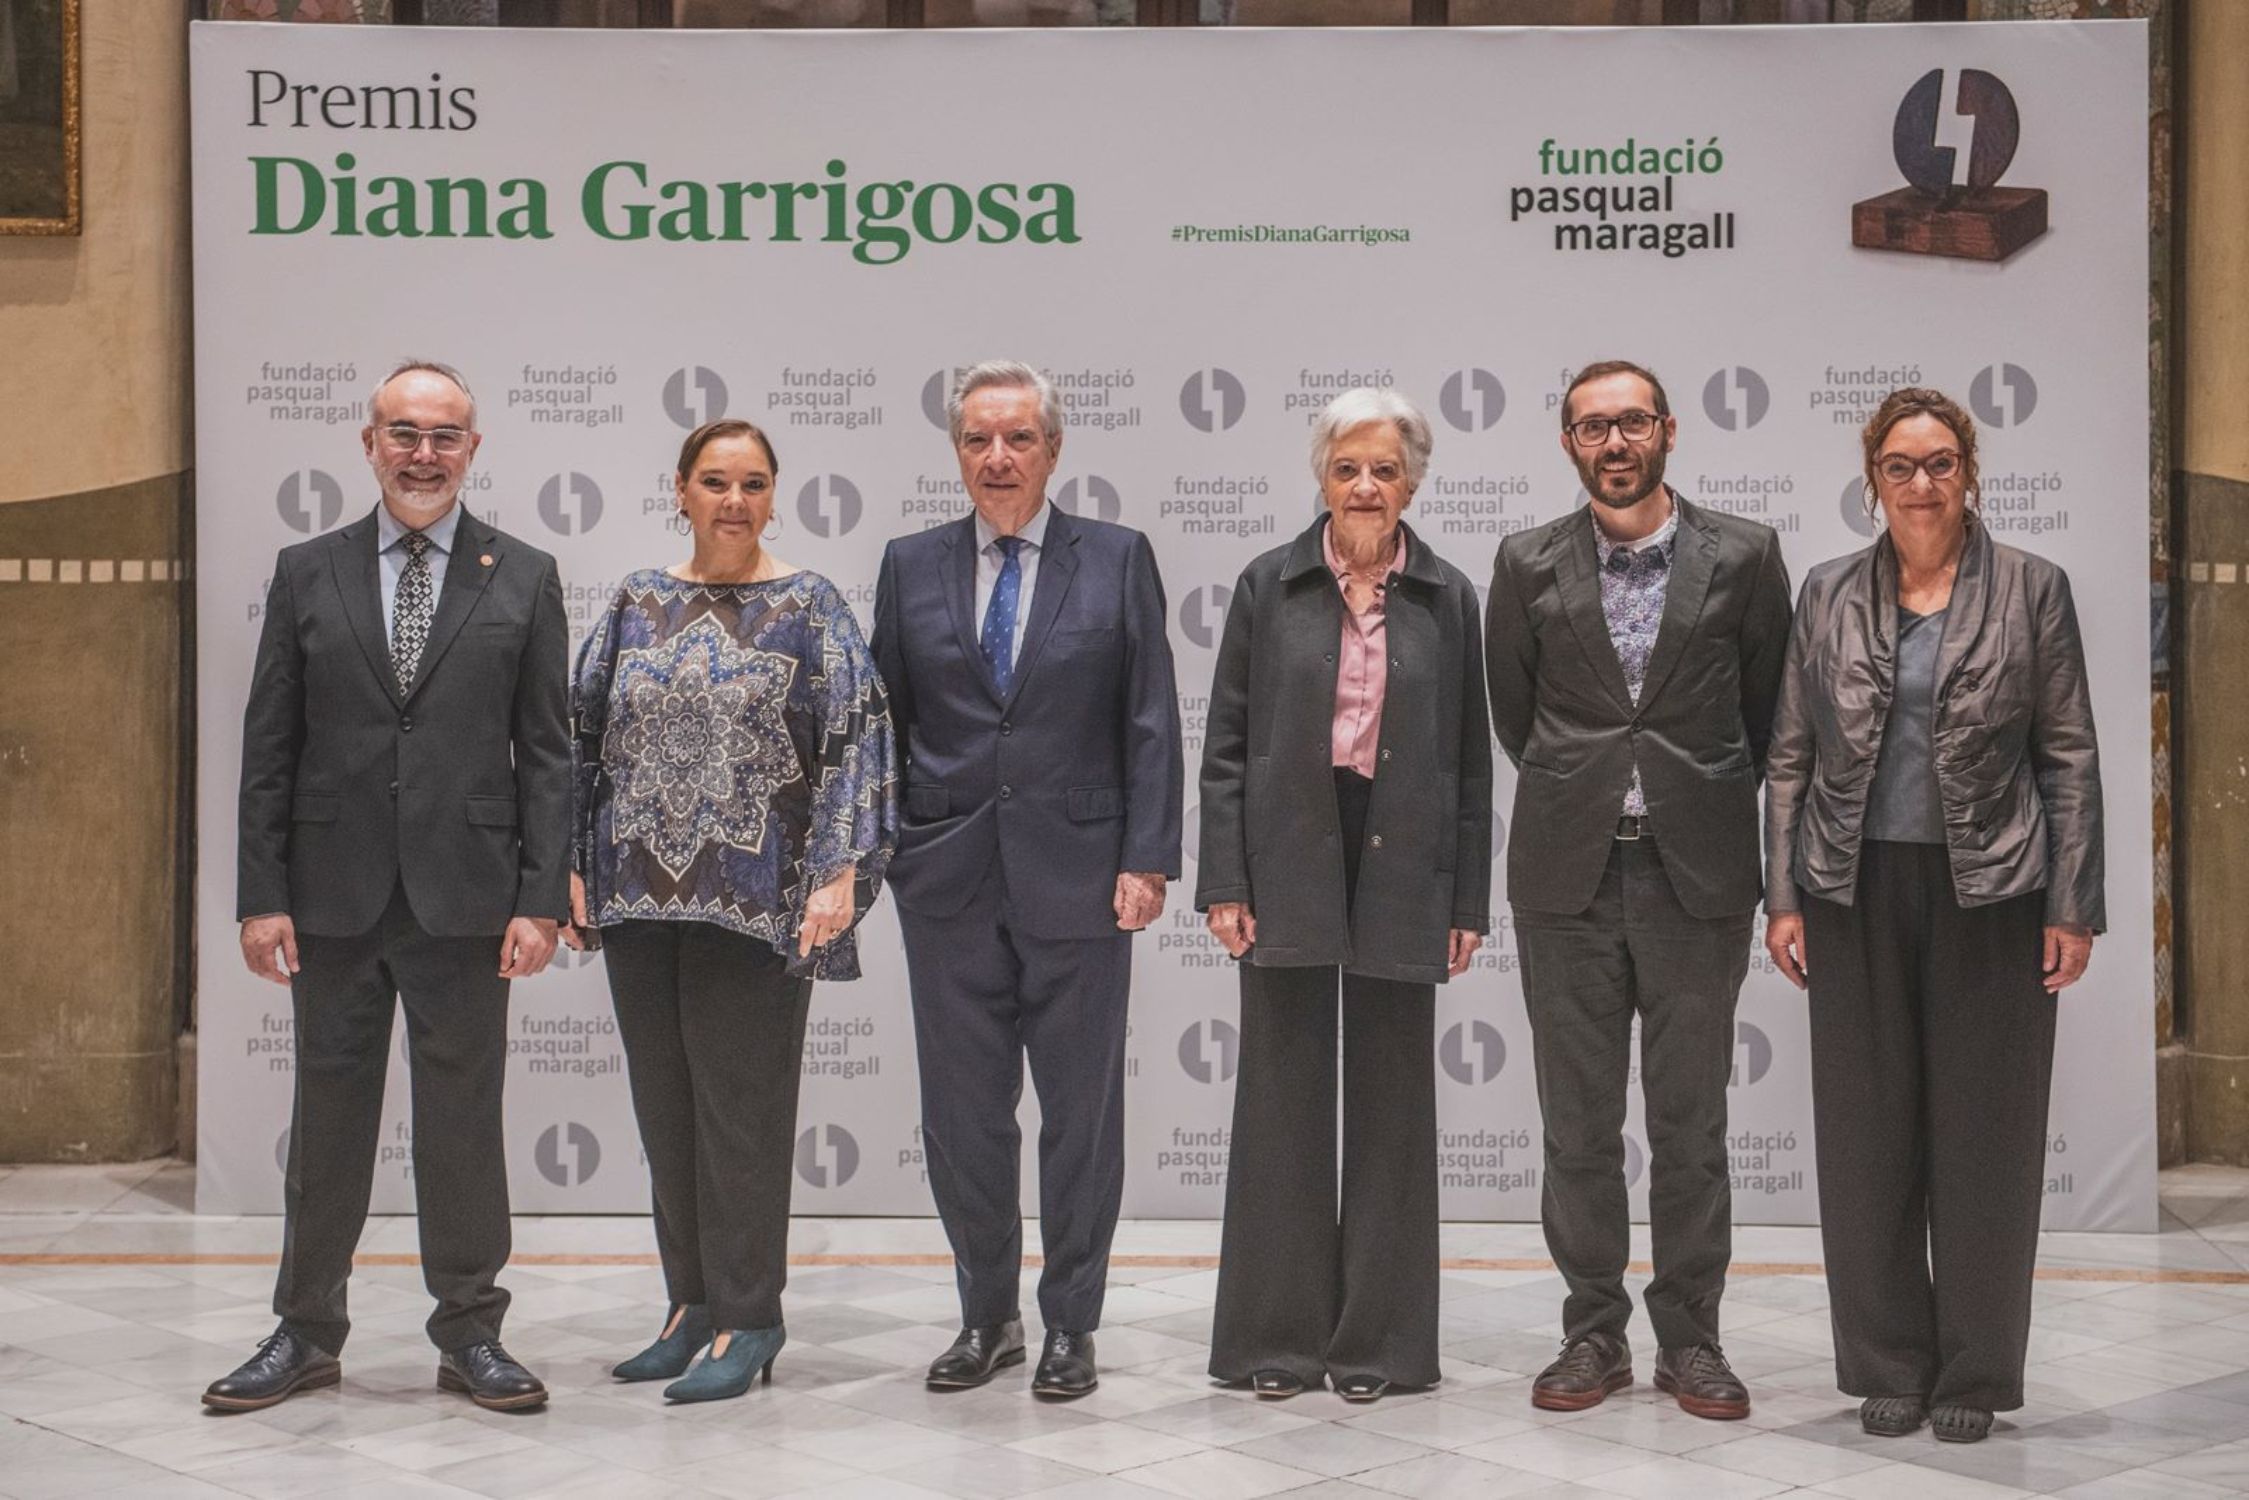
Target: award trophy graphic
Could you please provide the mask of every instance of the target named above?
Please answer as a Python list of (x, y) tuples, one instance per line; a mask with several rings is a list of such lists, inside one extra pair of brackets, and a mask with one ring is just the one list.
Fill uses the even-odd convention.
[(1852, 205), (1852, 244), (1856, 247), (2001, 262), (2048, 230), (2048, 194), (2042, 189), (1998, 186), (2020, 140), (2020, 118), (2012, 93), (1998, 76), (1976, 69), (1960, 70), (1956, 111), (1974, 122), (1964, 182), (1960, 181), (1956, 147), (1937, 144), (1945, 69), (1929, 70), (1904, 94), (1893, 125), (1893, 153), (1909, 185)]

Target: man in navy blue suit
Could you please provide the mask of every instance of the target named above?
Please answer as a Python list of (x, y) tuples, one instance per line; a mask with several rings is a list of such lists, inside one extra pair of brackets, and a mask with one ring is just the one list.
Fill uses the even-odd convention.
[(1123, 1067), (1132, 934), (1157, 919), (1180, 865), (1183, 756), (1164, 595), (1150, 543), (1139, 531), (1064, 514), (1045, 497), (1062, 446), (1062, 400), (1034, 367), (995, 360), (962, 372), (947, 399), (949, 427), (973, 514), (887, 545), (877, 587), (872, 648), (887, 686), (904, 756), (905, 820), (888, 878), (905, 938), (922, 1089), (923, 1144), (932, 1191), (955, 1253), (963, 1331), (928, 1370), (932, 1388), (976, 1387), (1026, 1357), (1018, 1300), (1021, 1248), (1018, 1105), (1026, 1055), (1041, 1105), (1040, 1174), (1044, 1267), (1038, 1291), (1046, 1335), (1033, 1393), (1067, 1399), (1095, 1388), (1094, 1344), (1123, 1179)]

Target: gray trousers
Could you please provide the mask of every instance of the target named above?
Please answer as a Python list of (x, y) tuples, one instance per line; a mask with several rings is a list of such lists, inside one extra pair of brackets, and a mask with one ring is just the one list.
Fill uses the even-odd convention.
[(1730, 1168), (1725, 1136), (1735, 1044), (1735, 1006), (1748, 966), (1752, 911), (1707, 920), (1680, 906), (1655, 840), (1616, 841), (1594, 900), (1583, 912), (1564, 915), (1514, 908), (1545, 1139), (1542, 1215), (1548, 1247), (1570, 1290), (1563, 1313), (1565, 1338), (1600, 1331), (1624, 1338), (1632, 1305), (1623, 1283), (1629, 1250), (1625, 1122), (1633, 1020), (1639, 1018), (1654, 1277), (1646, 1292), (1647, 1311), (1661, 1348), (1681, 1348), (1719, 1340), (1719, 1303), (1731, 1254)]
[(511, 1232), (501, 1100), (506, 1073), (509, 981), (496, 976), (500, 936), (444, 937), (423, 930), (400, 886), (374, 929), (348, 937), (299, 932), (300, 970), (292, 980), (297, 1066), (285, 1181), (285, 1230), (273, 1310), (289, 1327), (329, 1353), (341, 1352), (350, 1328), (345, 1289), (367, 1213), (375, 1171), (394, 1013), (404, 1010), (411, 1081), (412, 1153), (423, 1277), (438, 1305), (426, 1324), (432, 1343), (447, 1351), (499, 1336), (510, 1295), (496, 1281), (510, 1254)]

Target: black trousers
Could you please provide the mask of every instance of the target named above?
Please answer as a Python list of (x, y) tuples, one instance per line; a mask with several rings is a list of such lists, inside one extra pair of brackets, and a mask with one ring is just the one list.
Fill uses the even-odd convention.
[(1915, 1394), (1999, 1412), (2021, 1407), (2040, 1214), (2057, 1001), (2042, 987), (2043, 891), (1968, 910), (1958, 906), (1944, 846), (1870, 841), (1863, 845), (1854, 906), (1804, 898), (1820, 1208), (1840, 1389), (1854, 1396)]
[(763, 941), (704, 922), (631, 921), (604, 929), (605, 965), (625, 1051), (634, 1109), (651, 1173), (654, 1225), (669, 1298), (673, 1304), (704, 1305), (719, 1330), (766, 1329), (781, 1324), (798, 1100), (811, 980), (787, 975), (783, 958)]
[(931, 1190), (955, 1256), (963, 1326), (983, 1328), (1019, 1315), (1022, 1233), (1019, 1172), (1021, 1133), (1017, 1118), (1026, 1056), (1040, 1104), (1040, 1214), (1045, 1262), (1037, 1293), (1046, 1328), (1088, 1333), (1099, 1326), (1124, 1174), (1124, 1064), (1131, 953), (1130, 933), (1083, 940), (1045, 940), (1022, 931), (1006, 903), (1003, 880), (996, 864), (961, 913), (938, 921), (898, 908), (907, 957), (921, 1091), (923, 1148)]
[(401, 885), (374, 929), (349, 937), (298, 934), (300, 969), (291, 982), (297, 1062), (285, 1181), (285, 1232), (274, 1309), (286, 1325), (328, 1352), (340, 1352), (349, 1333), (345, 1288), (368, 1209), (376, 1160), (394, 1009), (405, 1012), (411, 1083), (412, 1156), (424, 1281), (438, 1305), (426, 1324), (433, 1343), (446, 1350), (498, 1337), (510, 1295), (495, 1283), (512, 1247), (501, 1105), (506, 1060), (508, 981), (498, 977), (500, 936), (438, 937), (417, 923)]
[(1545, 1138), (1542, 1213), (1547, 1244), (1569, 1288), (1564, 1311), (1565, 1338), (1600, 1330), (1624, 1338), (1632, 1307), (1622, 1280), (1630, 1252), (1624, 1128), (1634, 1016), (1640, 1019), (1641, 1080), (1648, 1133), (1649, 1206), (1654, 1276), (1646, 1292), (1647, 1312), (1661, 1348), (1681, 1348), (1719, 1340), (1720, 1303), (1731, 1253), (1730, 1163), (1725, 1140), (1738, 993), (1747, 972), (1752, 912), (1704, 920), (1680, 906), (1655, 839), (1616, 840), (1594, 902), (1581, 913), (1562, 915), (1513, 908)]
[[(1309, 1384), (1367, 1374), (1412, 1389), (1438, 1382), (1439, 1252), (1433, 985), (1370, 978), (1331, 966), (1268, 968), (1241, 966), (1240, 1045), (1210, 1371), (1220, 1380), (1241, 1381), (1262, 1370), (1285, 1370)], [(1339, 771), (1336, 789), (1349, 892), (1355, 893), (1371, 782)], [(1342, 1147), (1339, 1211), (1336, 1143), (1339, 986), (1341, 1003)]]

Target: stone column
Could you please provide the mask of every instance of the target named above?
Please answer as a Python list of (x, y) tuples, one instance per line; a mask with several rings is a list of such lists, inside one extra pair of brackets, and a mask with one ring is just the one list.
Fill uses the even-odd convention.
[(2177, 821), (2186, 1146), (2188, 1159), (2249, 1165), (2249, 827), (2249, 403), (2249, 234), (2244, 233), (2244, 204), (2249, 204), (2249, 6), (2205, 1), (2183, 7), (2180, 68), (2179, 300), (2175, 462), (2179, 492), (2180, 630)]

